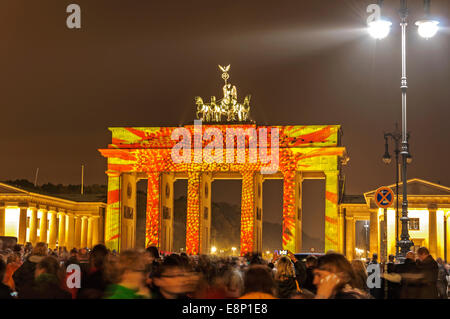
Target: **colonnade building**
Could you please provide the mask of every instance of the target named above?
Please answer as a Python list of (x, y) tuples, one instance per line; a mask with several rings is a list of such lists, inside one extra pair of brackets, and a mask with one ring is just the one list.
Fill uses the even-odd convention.
[[(398, 207), (397, 212), (397, 196), (394, 197), (394, 203), (385, 211), (377, 207), (374, 200), (376, 189), (360, 195), (342, 196), (339, 207), (339, 215), (343, 222), (340, 230), (343, 240), (342, 252), (350, 259), (360, 258), (370, 254), (377, 253), (382, 259), (391, 254), (396, 255), (396, 242), (402, 231), (400, 218), (402, 207), (402, 182), (399, 186)], [(415, 178), (407, 181), (408, 215), (409, 219), (408, 228), (410, 239), (414, 244), (411, 250), (416, 250), (421, 246), (427, 247), (434, 258), (440, 257), (446, 259), (450, 258), (450, 187)], [(396, 189), (396, 184), (385, 186), (392, 189), (395, 195)]]
[(104, 217), (107, 205), (96, 196), (84, 195), (62, 195), (50, 196), (24, 190), (4, 183), (0, 183), (0, 236), (8, 236), (17, 237), (18, 244), (44, 242), (48, 243), (49, 248), (64, 247), (68, 249), (76, 248), (91, 247), (98, 243), (104, 243)]

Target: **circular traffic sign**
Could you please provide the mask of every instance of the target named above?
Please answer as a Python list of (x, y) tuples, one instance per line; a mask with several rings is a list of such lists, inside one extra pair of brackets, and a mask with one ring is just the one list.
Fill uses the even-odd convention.
[(379, 208), (385, 208), (389, 207), (393, 204), (394, 200), (394, 193), (391, 188), (385, 187), (380, 187), (380, 188), (376, 190), (374, 198), (376, 203)]

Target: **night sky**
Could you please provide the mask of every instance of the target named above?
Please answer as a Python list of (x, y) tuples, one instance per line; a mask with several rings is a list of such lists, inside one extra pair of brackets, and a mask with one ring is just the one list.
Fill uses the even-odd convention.
[[(365, 31), (367, 5), (376, 1), (349, 0), (279, 1), (160, 1), (2, 0), (0, 4), (0, 73), (1, 137), (0, 180), (24, 178), (34, 181), (35, 168), (39, 167), (39, 183), (80, 183), (80, 164), (85, 164), (85, 183), (106, 183), (106, 161), (96, 149), (106, 147), (111, 138), (108, 126), (172, 126), (193, 121), (195, 108), (194, 97), (221, 96), (222, 80), (216, 64), (231, 64), (230, 81), (237, 86), (239, 100), (252, 93), (251, 114), (257, 123), (273, 125), (341, 124), (344, 132), (343, 142), (351, 159), (344, 171), (347, 178), (346, 192), (350, 194), (359, 194), (394, 182), (395, 165), (385, 166), (381, 160), (384, 150), (383, 132), (393, 129), (396, 121), (401, 122), (400, 65), (400, 30), (397, 11), (400, 1), (386, 0), (383, 13), (394, 22), (390, 37), (377, 42)], [(411, 149), (413, 164), (409, 166), (408, 178), (417, 177), (450, 186), (450, 128), (450, 0), (432, 0), (431, 13), (439, 19), (443, 27), (436, 37), (426, 41), (418, 36), (414, 22), (423, 16), (422, 0), (409, 0), (410, 18), (408, 38), (408, 127), (411, 134)], [(66, 27), (66, 5), (78, 3), (82, 11), (82, 29), (73, 31)]]

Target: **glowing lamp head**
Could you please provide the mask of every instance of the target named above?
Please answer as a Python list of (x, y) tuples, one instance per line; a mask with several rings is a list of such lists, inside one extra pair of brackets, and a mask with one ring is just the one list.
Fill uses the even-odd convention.
[(211, 253), (213, 253), (213, 254), (217, 252), (217, 248), (214, 246), (212, 247), (211, 248)]
[(426, 19), (428, 20), (422, 20), (418, 21), (415, 23), (418, 28), (418, 32), (420, 36), (426, 39), (428, 39), (432, 37), (436, 34), (438, 30), (438, 26), (439, 22), (435, 20), (430, 20)]
[(390, 30), (392, 23), (386, 19), (379, 19), (373, 21), (368, 24), (368, 31), (371, 36), (376, 39), (382, 39), (387, 37), (390, 31)]
[(385, 164), (390, 164), (391, 162), (391, 155), (390, 157), (389, 153), (386, 152), (383, 156), (383, 158), (382, 159)]
[(407, 164), (411, 164), (412, 162), (412, 157), (408, 152), (407, 159), (406, 157)]

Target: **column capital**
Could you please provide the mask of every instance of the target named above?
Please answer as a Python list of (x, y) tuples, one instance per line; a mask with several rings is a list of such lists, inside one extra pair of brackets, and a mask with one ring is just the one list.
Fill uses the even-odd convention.
[(38, 208), (38, 210), (44, 211), (48, 211), (47, 207), (48, 208), (46, 205), (39, 205)]
[(436, 212), (438, 209), (438, 205), (434, 203), (430, 204), (429, 204), (427, 208), (429, 209), (427, 210), (431, 213), (432, 212), (436, 213)]
[(29, 206), (28, 203), (24, 202), (20, 202), (22, 203), (19, 203), (19, 208), (22, 209), (28, 209)]
[(118, 177), (122, 174), (118, 171), (110, 170), (108, 170), (104, 173), (106, 173), (108, 177)]

